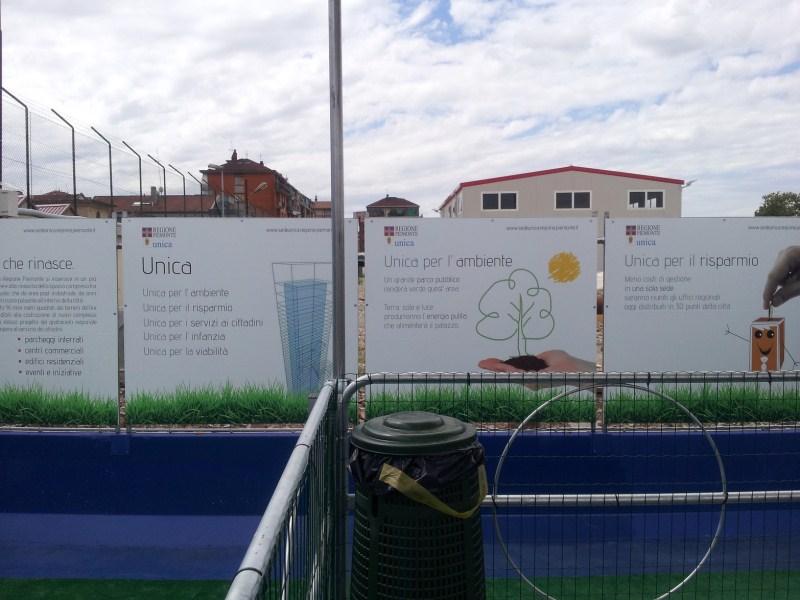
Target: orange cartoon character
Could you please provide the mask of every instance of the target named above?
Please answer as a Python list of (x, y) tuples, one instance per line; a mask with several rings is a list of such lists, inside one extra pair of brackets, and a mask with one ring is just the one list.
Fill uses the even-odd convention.
[(751, 334), (750, 338), (751, 348), (751, 370), (763, 372), (781, 370), (784, 361), (785, 345), (784, 347), (785, 333), (784, 319), (779, 317), (762, 317), (755, 320), (751, 325)]

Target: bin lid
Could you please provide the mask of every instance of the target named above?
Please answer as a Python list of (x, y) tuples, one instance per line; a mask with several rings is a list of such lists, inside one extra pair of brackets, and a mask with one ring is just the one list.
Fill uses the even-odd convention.
[(407, 411), (374, 418), (354, 428), (351, 438), (351, 443), (361, 449), (378, 454), (395, 455), (419, 455), (439, 453), (468, 446), (476, 437), (475, 427), (452, 417), (419, 411)]

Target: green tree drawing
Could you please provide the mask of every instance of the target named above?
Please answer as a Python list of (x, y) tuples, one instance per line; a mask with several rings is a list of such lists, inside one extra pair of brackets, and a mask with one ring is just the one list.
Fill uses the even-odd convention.
[(480, 298), (478, 308), (482, 317), (476, 324), (476, 332), (483, 338), (498, 341), (504, 341), (516, 338), (518, 355), (534, 354), (528, 347), (528, 342), (546, 338), (554, 331), (555, 323), (551, 310), (551, 296), (548, 290), (540, 286), (537, 277), (528, 269), (514, 269), (507, 278), (494, 282)]

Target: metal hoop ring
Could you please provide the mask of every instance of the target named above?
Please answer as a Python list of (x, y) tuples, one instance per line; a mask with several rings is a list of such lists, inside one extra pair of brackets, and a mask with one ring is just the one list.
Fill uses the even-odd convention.
[(595, 383), (582, 386), (561, 393), (538, 406), (518, 425), (503, 449), (494, 475), (492, 495), (493, 519), (495, 534), (508, 561), (521, 578), (528, 584), (537, 595), (548, 600), (558, 600), (538, 587), (527, 577), (523, 574), (521, 569), (510, 555), (499, 526), (496, 498), (501, 474), (506, 458), (515, 439), (523, 429), (538, 413), (551, 404), (580, 392), (594, 390), (601, 387), (617, 387), (643, 391), (670, 402), (678, 408), (698, 426), (713, 452), (718, 466), (723, 496), (718, 523), (713, 537), (705, 553), (691, 572), (681, 581), (668, 591), (658, 596), (652, 600), (664, 600), (679, 590), (693, 578), (707, 561), (717, 544), (724, 527), (727, 496), (727, 478), (721, 455), (712, 437), (695, 415), (679, 402), (666, 394), (639, 385), (626, 383), (602, 384)]

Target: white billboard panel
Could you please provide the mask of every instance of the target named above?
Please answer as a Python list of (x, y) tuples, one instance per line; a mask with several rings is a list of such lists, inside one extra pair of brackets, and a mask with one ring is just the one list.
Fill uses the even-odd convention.
[(437, 371), (478, 372), (478, 363), (490, 357), (503, 360), (558, 350), (585, 361), (593, 370), (596, 353), (596, 222), (592, 219), (391, 219), (368, 219), (366, 225), (366, 364), (369, 372)]
[[(332, 296), (331, 225), (326, 219), (255, 219), (239, 220), (166, 218), (162, 219), (126, 219), (123, 223), (126, 387), (129, 392), (168, 392), (180, 387), (196, 388), (230, 385), (283, 386), (291, 392), (316, 392), (331, 374)], [(356, 223), (348, 220), (345, 227), (346, 305), (347, 356), (345, 361), (348, 371), (355, 371), (357, 332), (357, 298)]]
[(0, 219), (0, 347), (6, 359), (0, 362), (0, 386), (38, 387), (48, 391), (81, 392), (91, 397), (117, 399), (118, 381), (116, 270), (116, 226), (112, 221), (68, 219)]
[(770, 312), (762, 307), (762, 295), (767, 276), (782, 249), (799, 243), (800, 221), (786, 218), (678, 218), (674, 219), (616, 219), (607, 221), (605, 273), (605, 343), (604, 368), (608, 371), (751, 371), (796, 369), (800, 357), (800, 301), (794, 299)]

